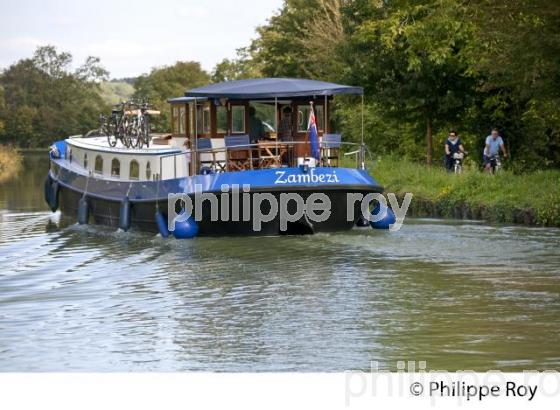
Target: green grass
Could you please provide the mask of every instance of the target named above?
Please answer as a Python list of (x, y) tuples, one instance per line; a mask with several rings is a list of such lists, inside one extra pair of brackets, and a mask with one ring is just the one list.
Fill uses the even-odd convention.
[(372, 175), (384, 186), (386, 191), (401, 195), (410, 192), (415, 195), (411, 205), (412, 211), (419, 215), (451, 217), (461, 216), (477, 219), (486, 219), (493, 222), (520, 223), (553, 226), (560, 226), (560, 170), (540, 171), (518, 175), (505, 171), (495, 175), (487, 174), (475, 169), (469, 170), (460, 175), (450, 174), (440, 167), (428, 167), (424, 165), (392, 158), (382, 158), (368, 164)]
[(105, 81), (100, 83), (101, 92), (101, 96), (105, 102), (111, 105), (114, 105), (127, 100), (132, 96), (135, 90), (131, 84), (121, 81)]

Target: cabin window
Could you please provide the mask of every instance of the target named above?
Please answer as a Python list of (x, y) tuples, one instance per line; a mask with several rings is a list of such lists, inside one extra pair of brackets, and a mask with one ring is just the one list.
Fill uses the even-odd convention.
[(96, 173), (102, 174), (103, 172), (103, 159), (101, 155), (97, 155), (95, 159), (95, 167), (94, 169)]
[(179, 129), (179, 109), (176, 105), (171, 107), (172, 121), (172, 125), (171, 123), (172, 129), (172, 134), (177, 134)]
[(203, 128), (203, 133), (205, 134), (209, 134), (210, 132), (210, 108), (209, 106), (205, 106), (203, 109), (203, 122), (202, 120)]
[(205, 106), (198, 105), (197, 112), (197, 134), (210, 134), (210, 105), (203, 105)]
[(116, 177), (120, 177), (120, 162), (117, 158), (113, 158), (111, 164), (111, 176)]
[(151, 166), (149, 161), (148, 160), (146, 167), (146, 178), (147, 180), (151, 180)]
[(232, 106), (232, 133), (245, 133), (245, 106)]
[(227, 133), (227, 108), (224, 106), (218, 106), (216, 109), (217, 131), (219, 133)]
[(251, 102), (249, 105), (255, 109), (255, 115), (263, 124), (265, 133), (275, 132), (275, 107), (273, 104), (269, 104), (258, 102)]
[(88, 166), (88, 160), (87, 153), (84, 153), (83, 162), (83, 166), (86, 170)]
[(69, 148), (68, 153), (68, 157), (70, 164), (72, 161), (73, 156), (72, 154), (72, 150), (73, 149)]
[(193, 136), (194, 134), (194, 108), (194, 104), (188, 104), (189, 116), (189, 130), (190, 136)]
[(186, 113), (185, 106), (181, 106), (179, 109), (179, 134), (185, 135), (186, 116)]
[[(310, 109), (310, 105), (298, 105), (298, 132), (306, 132), (308, 129), (308, 125)], [(323, 105), (315, 105), (314, 108), (315, 115), (317, 126), (318, 131), (323, 131), (324, 116)]]
[(136, 160), (132, 160), (130, 163), (129, 170), (129, 178), (134, 180), (138, 180), (139, 178), (139, 164)]

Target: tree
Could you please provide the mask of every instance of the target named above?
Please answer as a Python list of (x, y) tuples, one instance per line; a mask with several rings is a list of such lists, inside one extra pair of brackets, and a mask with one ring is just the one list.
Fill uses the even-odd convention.
[(237, 57), (234, 59), (224, 59), (215, 66), (212, 72), (211, 81), (215, 83), (242, 79), (262, 77), (262, 74), (260, 69), (253, 58), (254, 50), (252, 50), (250, 46), (245, 48), (241, 48), (237, 50)]
[[(492, 126), (499, 126), (506, 138), (506, 144), (515, 158), (515, 166), (521, 169), (539, 167), (560, 166), (560, 117), (556, 109), (560, 104), (560, 8), (556, 2), (543, 0), (285, 0), (281, 9), (257, 30), (258, 36), (238, 59), (222, 61), (214, 71), (214, 81), (241, 78), (248, 72), (262, 76), (304, 77), (365, 86), (365, 107), (366, 140), (377, 153), (394, 153), (434, 162), (434, 146), (442, 147), (448, 128), (456, 128), (469, 147), (483, 146), (485, 137)], [(333, 117), (346, 137), (357, 138), (361, 128), (361, 116), (354, 103), (338, 97), (338, 113)]]
[(480, 109), (476, 118), (479, 124), (491, 124), (500, 128), (515, 160), (515, 167), (519, 169), (530, 169), (554, 166), (560, 166), (560, 117), (556, 108), (560, 105), (560, 10), (557, 3), (544, 0), (474, 0), (471, 5), (471, 16), (476, 25), (476, 42), (479, 46), (470, 50), (477, 62), (475, 68), (483, 80), (479, 87)]
[(69, 135), (86, 132), (98, 126), (98, 115), (107, 108), (99, 95), (99, 81), (108, 74), (100, 65), (98, 59), (91, 57), (75, 71), (70, 70), (72, 56), (65, 52), (58, 52), (54, 46), (38, 47), (32, 58), (20, 60), (0, 74), (0, 85), (3, 89), (3, 103), (0, 107), (0, 120), (4, 125), (0, 133), (0, 139), (22, 146), (43, 146), (58, 138), (64, 138)]
[(341, 8), (344, 0), (285, 0), (284, 4), (278, 14), (272, 16), (267, 23), (257, 29), (259, 37), (253, 41), (250, 47), (252, 63), (258, 67), (263, 76), (278, 77), (298, 77), (334, 80), (340, 77), (340, 73), (344, 68), (343, 63), (339, 57), (338, 48), (345, 34), (342, 22)]
[(389, 2), (373, 2), (357, 1), (345, 8), (346, 23), (351, 33), (345, 51), (350, 69), (348, 80), (355, 83), (364, 84), (366, 92), (372, 99), (385, 108), (383, 115), (414, 124), (425, 129), (426, 162), (431, 165), (433, 159), (433, 136), (436, 128), (459, 120), (472, 104), (477, 80), (470, 70), (471, 65), (470, 56), (465, 52), (472, 43), (473, 28), (468, 22), (468, 11), (461, 3), (454, 0), (437, 0), (420, 2), (408, 0)]
[(134, 85), (136, 90), (134, 94), (134, 98), (141, 99), (146, 99), (152, 104), (162, 111), (161, 118), (155, 119), (153, 123), (157, 130), (168, 132), (170, 127), (170, 117), (167, 108), (167, 100), (170, 98), (183, 96), (188, 89), (204, 85), (210, 83), (210, 77), (208, 73), (203, 70), (198, 62), (186, 61), (188, 62), (178, 62), (171, 66), (154, 68), (149, 74), (138, 77)]

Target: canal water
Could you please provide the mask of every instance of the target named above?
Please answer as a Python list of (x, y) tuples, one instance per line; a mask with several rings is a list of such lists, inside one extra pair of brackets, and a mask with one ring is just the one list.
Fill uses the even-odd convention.
[(397, 370), (397, 361), (425, 361), (428, 369), (467, 370), (560, 369), (560, 230), (514, 226), (490, 226), (476, 222), (409, 219), (397, 233), (359, 229), (344, 234), (297, 237), (166, 239), (139, 232), (124, 233), (101, 227), (76, 225), (47, 210), (42, 197), (42, 186), (48, 165), (45, 155), (27, 155), (22, 173), (0, 187), (0, 371), (342, 371), (352, 369), (369, 369), (373, 360), (382, 368)]

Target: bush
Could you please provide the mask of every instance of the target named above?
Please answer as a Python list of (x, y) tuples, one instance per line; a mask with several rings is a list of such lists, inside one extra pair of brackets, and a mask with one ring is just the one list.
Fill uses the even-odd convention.
[(20, 171), (22, 163), (22, 158), (19, 152), (16, 148), (9, 146), (0, 146), (0, 183), (4, 182), (16, 175)]

